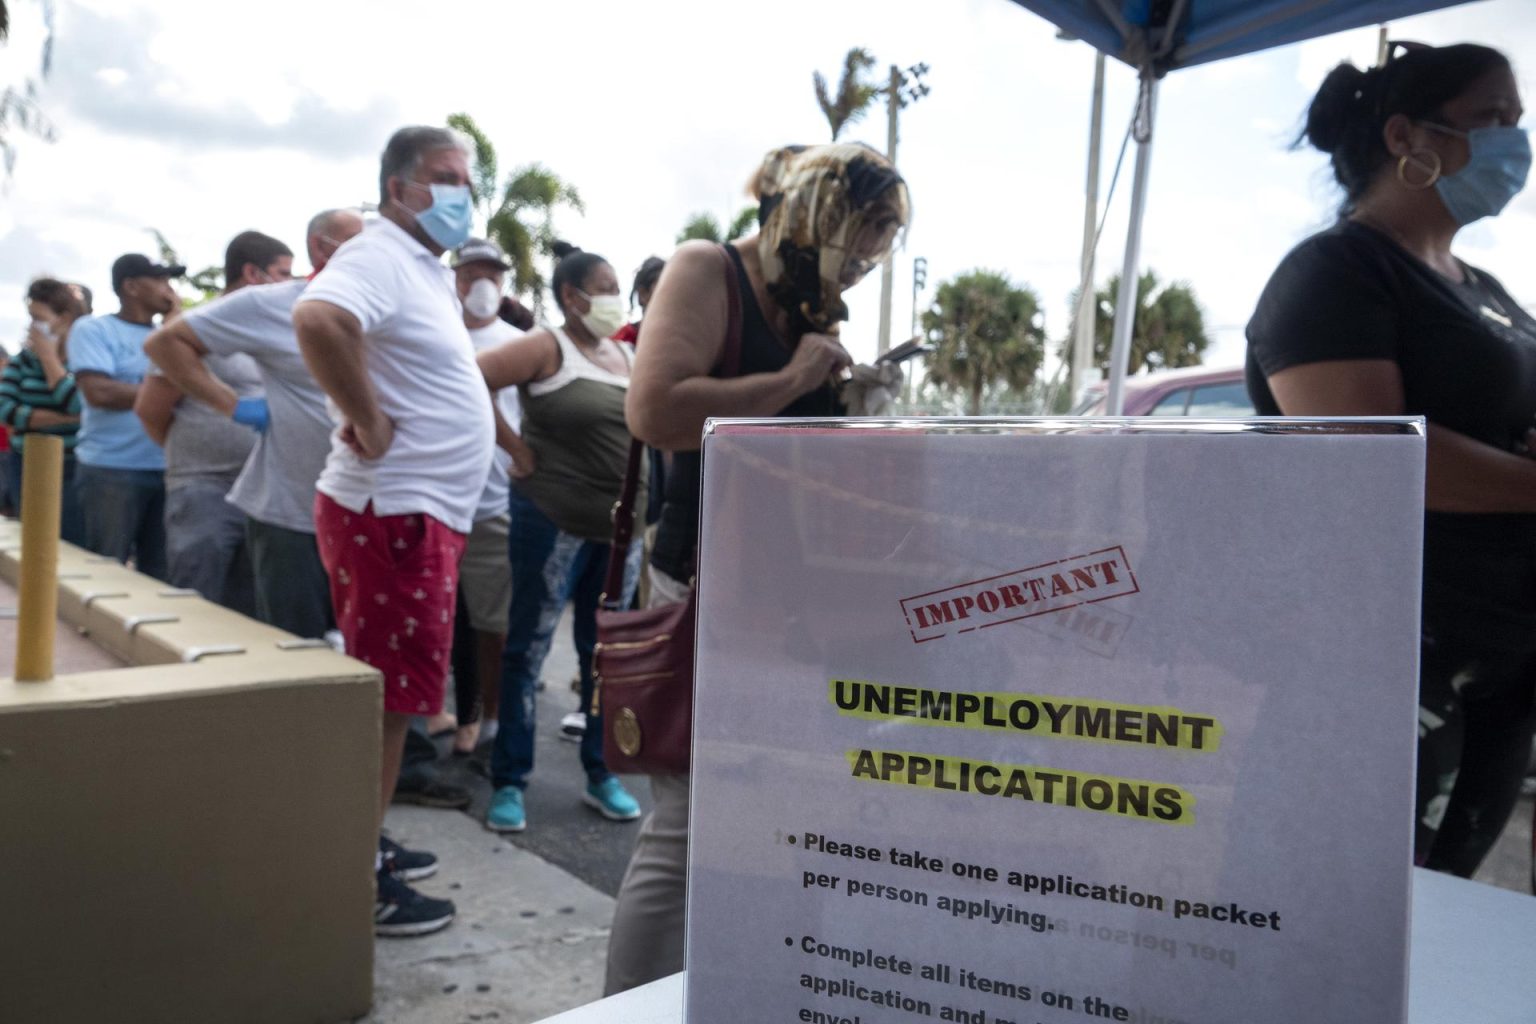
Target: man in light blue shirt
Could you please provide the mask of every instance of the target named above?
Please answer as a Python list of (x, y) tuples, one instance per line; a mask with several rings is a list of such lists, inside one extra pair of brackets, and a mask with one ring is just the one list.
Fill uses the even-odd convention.
[(78, 487), (85, 518), (87, 548), (125, 562), (131, 557), (139, 571), (163, 580), (166, 575), (166, 542), (164, 528), (164, 454), (148, 435), (132, 409), (149, 364), (142, 347), (157, 315), (164, 317), (180, 309), (180, 302), (169, 281), (184, 274), (186, 267), (158, 265), (141, 254), (128, 254), (119, 258), (112, 267), (112, 285), (120, 301), (120, 312), (77, 321), (71, 331), (68, 350), (69, 364), (83, 399), (80, 439), (76, 449)]

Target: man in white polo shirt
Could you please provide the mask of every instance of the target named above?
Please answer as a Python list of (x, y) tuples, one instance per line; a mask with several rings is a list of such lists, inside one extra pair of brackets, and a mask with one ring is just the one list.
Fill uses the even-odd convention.
[[(349, 653), (379, 669), (385, 679), (380, 818), (392, 797), (410, 717), (440, 712), (450, 659), (459, 560), (490, 470), (494, 441), (491, 401), (476, 365), (451, 272), (441, 263), (441, 255), (467, 240), (472, 213), (467, 144), (445, 128), (405, 127), (390, 137), (380, 164), (381, 217), (340, 249), (299, 300), (292, 319), (305, 362), (331, 402), (337, 425), (315, 499), (316, 536), (329, 579), (334, 612)], [(379, 935), (424, 935), (452, 922), (454, 904), (418, 894), (379, 863), (375, 927)]]

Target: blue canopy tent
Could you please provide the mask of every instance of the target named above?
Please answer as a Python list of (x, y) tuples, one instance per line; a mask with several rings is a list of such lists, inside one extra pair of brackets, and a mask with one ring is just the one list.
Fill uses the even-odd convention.
[[(1138, 69), (1142, 80), (1134, 133), (1137, 149), (1127, 241), (1120, 281), (1133, 283), (1120, 289), (1117, 299), (1106, 406), (1107, 415), (1120, 415), (1123, 409), (1123, 389), (1134, 323), (1141, 229), (1144, 216), (1158, 80), (1169, 71), (1460, 4), (1468, 0), (1014, 0), (1107, 55)], [(1091, 292), (1091, 280), (1082, 283)]]

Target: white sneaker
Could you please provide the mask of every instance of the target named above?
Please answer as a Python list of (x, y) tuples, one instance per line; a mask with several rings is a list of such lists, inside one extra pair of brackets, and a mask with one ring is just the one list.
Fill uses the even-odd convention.
[(586, 732), (587, 718), (586, 713), (579, 711), (573, 711), (563, 716), (560, 727), (560, 738), (572, 742), (580, 742)]

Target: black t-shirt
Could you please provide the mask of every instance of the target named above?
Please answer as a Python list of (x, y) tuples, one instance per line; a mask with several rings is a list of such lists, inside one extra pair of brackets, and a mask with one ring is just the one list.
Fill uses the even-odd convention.
[(1469, 267), (1466, 284), (1454, 284), (1372, 228), (1348, 221), (1303, 242), (1286, 257), (1267, 284), (1248, 328), (1247, 383), (1260, 415), (1281, 415), (1264, 377), (1292, 366), (1335, 360), (1387, 359), (1399, 363), (1408, 412), (1503, 450), (1513, 451), (1536, 422), (1536, 323), (1490, 274)]
[[(1452, 283), (1378, 231), (1352, 221), (1345, 221), (1302, 242), (1284, 259), (1267, 284), (1247, 329), (1246, 385), (1260, 415), (1281, 415), (1265, 377), (1290, 367), (1327, 361), (1386, 359), (1399, 364), (1407, 412), (1504, 451), (1522, 451), (1527, 430), (1536, 427), (1536, 323), (1490, 274), (1467, 266), (1465, 283)], [(1536, 515), (1459, 515), (1432, 512), (1426, 516), (1425, 622), (1505, 646), (1536, 647)], [(1491, 587), (1488, 572), (1503, 581)]]

